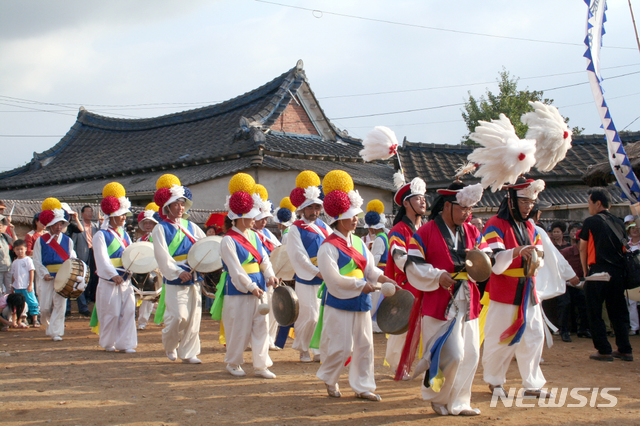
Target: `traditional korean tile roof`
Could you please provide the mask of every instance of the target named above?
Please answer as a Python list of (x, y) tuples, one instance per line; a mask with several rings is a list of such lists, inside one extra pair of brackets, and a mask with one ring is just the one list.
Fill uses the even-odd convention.
[(125, 186), (129, 195), (154, 191), (157, 177), (168, 172), (176, 174), (186, 186), (223, 176), (254, 166), (286, 170), (312, 169), (322, 173), (326, 169), (343, 168), (354, 173), (355, 183), (391, 190), (393, 169), (390, 165), (364, 163), (357, 153), (362, 147), (361, 142), (333, 126), (315, 102), (323, 122), (323, 135), (286, 133), (271, 130), (270, 126), (274, 124), (292, 101), (301, 87), (305, 88), (305, 96), (315, 97), (309, 86), (300, 60), (296, 66), (263, 86), (223, 103), (159, 117), (144, 119), (125, 119), (101, 116), (81, 108), (76, 122), (69, 131), (55, 146), (44, 152), (36, 154), (29, 164), (0, 174), (0, 198), (43, 199), (43, 194), (65, 198), (81, 197), (100, 193), (104, 184), (115, 179)]

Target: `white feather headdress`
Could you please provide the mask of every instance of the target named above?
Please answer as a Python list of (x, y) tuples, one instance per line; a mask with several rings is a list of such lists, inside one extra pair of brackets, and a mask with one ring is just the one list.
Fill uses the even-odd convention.
[(520, 175), (527, 173), (535, 163), (536, 141), (531, 139), (520, 139), (517, 135), (513, 126), (510, 121), (504, 114), (500, 114), (499, 119), (490, 122), (480, 121), (480, 124), (470, 136), (470, 139), (483, 146), (477, 148), (468, 156), (468, 160), (480, 165), (474, 175), (481, 178), (482, 187), (491, 187), (493, 193), (499, 190), (506, 184), (514, 183)]
[(406, 182), (404, 176), (402, 172), (398, 171), (393, 175), (394, 186), (397, 190), (404, 186)]
[(523, 114), (521, 118), (522, 123), (526, 124), (529, 128), (526, 135), (526, 139), (535, 139), (537, 144), (536, 161), (535, 167), (542, 172), (550, 171), (561, 161), (565, 158), (567, 152), (571, 147), (572, 135), (571, 131), (556, 107), (538, 101), (532, 102), (528, 102), (534, 109), (534, 111)]
[(472, 207), (476, 205), (482, 198), (483, 192), (483, 186), (479, 183), (472, 185), (466, 186), (462, 189), (456, 194), (456, 200), (460, 206), (465, 207)]
[(366, 161), (372, 161), (380, 159), (387, 159), (397, 153), (398, 143), (395, 133), (387, 127), (381, 126), (377, 126), (366, 135), (363, 141), (363, 148), (359, 153), (362, 158)]

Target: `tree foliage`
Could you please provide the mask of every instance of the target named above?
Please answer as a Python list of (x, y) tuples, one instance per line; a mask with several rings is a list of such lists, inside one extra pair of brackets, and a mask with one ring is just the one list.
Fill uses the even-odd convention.
[[(528, 127), (519, 120), (524, 113), (534, 110), (527, 102), (532, 101), (540, 101), (546, 104), (553, 104), (553, 99), (543, 98), (543, 91), (518, 90), (517, 85), (520, 78), (510, 76), (509, 72), (503, 69), (499, 74), (498, 84), (499, 92), (495, 94), (488, 90), (484, 95), (477, 99), (469, 93), (469, 98), (465, 103), (462, 116), (470, 133), (463, 137), (463, 144), (476, 145), (473, 141), (469, 139), (469, 135), (474, 131), (480, 120), (487, 121), (498, 119), (500, 113), (505, 114), (511, 121), (519, 137), (524, 138)], [(580, 134), (584, 130), (575, 126), (572, 130), (575, 135)]]

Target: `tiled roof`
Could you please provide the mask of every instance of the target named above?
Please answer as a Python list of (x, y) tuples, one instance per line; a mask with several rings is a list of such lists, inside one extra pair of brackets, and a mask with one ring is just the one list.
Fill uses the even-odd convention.
[(287, 107), (302, 85), (310, 91), (300, 60), (295, 67), (263, 86), (245, 94), (220, 104), (149, 119), (123, 119), (101, 116), (81, 109), (76, 122), (62, 140), (50, 149), (34, 156), (33, 160), (25, 166), (0, 174), (0, 196), (7, 198), (42, 198), (42, 193), (63, 198), (99, 194), (104, 183), (117, 178), (131, 193), (153, 191), (156, 178), (168, 171), (177, 175), (187, 185), (212, 179), (254, 166), (301, 170), (312, 168), (320, 172), (343, 167), (358, 173), (354, 178), (359, 184), (392, 190), (391, 179), (393, 172), (390, 166), (363, 163), (358, 154), (362, 146), (359, 140), (351, 138), (327, 121), (332, 135), (295, 134), (272, 131), (269, 128)]
[[(467, 156), (474, 148), (466, 145), (447, 145), (416, 143), (405, 141), (399, 152), (400, 159), (408, 180), (420, 175), (426, 182), (441, 187), (447, 185), (454, 179), (455, 171), (465, 161)], [(607, 149), (604, 135), (585, 135), (573, 137), (572, 147), (568, 152), (566, 158), (562, 161), (550, 172), (540, 172), (534, 169), (527, 176), (544, 179), (550, 186), (555, 183), (566, 184), (580, 184), (585, 173), (590, 165), (607, 161)], [(633, 132), (622, 136), (623, 142), (628, 143), (640, 140), (640, 132)]]

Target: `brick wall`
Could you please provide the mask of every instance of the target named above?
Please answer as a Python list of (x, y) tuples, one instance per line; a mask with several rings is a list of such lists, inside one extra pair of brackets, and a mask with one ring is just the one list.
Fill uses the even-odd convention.
[(271, 127), (272, 130), (290, 133), (319, 135), (317, 131), (303, 107), (294, 101), (292, 101), (278, 119)]

